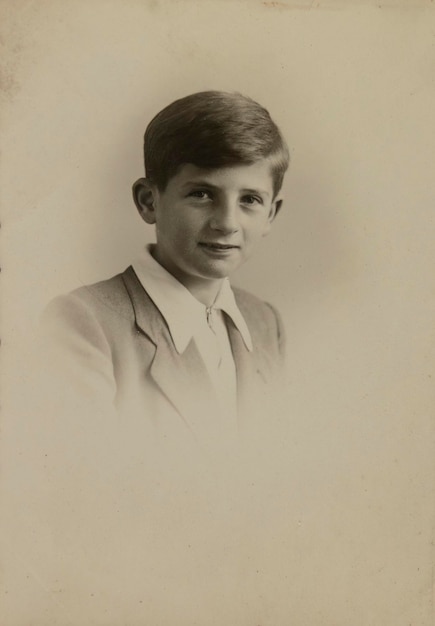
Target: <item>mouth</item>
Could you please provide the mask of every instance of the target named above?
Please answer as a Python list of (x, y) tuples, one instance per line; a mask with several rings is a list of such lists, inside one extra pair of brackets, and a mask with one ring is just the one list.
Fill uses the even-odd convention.
[(206, 249), (216, 251), (224, 251), (236, 249), (239, 249), (239, 246), (230, 244), (224, 244), (216, 242), (199, 242), (199, 246)]

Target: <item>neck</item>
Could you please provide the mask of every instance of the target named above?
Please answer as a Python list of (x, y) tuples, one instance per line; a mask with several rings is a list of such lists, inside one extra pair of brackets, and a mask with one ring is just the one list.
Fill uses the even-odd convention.
[(208, 280), (206, 285), (199, 282), (195, 283), (189, 282), (191, 284), (186, 284), (185, 282), (181, 281), (184, 285), (197, 300), (207, 307), (211, 307), (214, 303), (221, 288), (223, 278), (216, 281), (212, 281), (212, 285)]
[(167, 263), (160, 256), (157, 249), (154, 246), (151, 250), (151, 253), (155, 260), (179, 281), (192, 295), (196, 299), (207, 307), (211, 307), (214, 303), (223, 283), (224, 278), (212, 279), (207, 279), (186, 274), (179, 269)]

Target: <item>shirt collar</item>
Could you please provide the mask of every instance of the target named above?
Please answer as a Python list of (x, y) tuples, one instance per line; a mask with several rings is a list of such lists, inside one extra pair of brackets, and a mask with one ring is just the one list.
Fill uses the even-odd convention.
[[(194, 336), (199, 324), (205, 319), (206, 307), (193, 296), (190, 291), (155, 260), (151, 253), (153, 244), (146, 245), (142, 252), (133, 264), (133, 268), (140, 282), (166, 321), (177, 351), (181, 354)], [(228, 278), (222, 280), (221, 288), (212, 307), (223, 311), (229, 316), (240, 333), (248, 350), (252, 351), (253, 347), (250, 333), (246, 323), (236, 303)]]

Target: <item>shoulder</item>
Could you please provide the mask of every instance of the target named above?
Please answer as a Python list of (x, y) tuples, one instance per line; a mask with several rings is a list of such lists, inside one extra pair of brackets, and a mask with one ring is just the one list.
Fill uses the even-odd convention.
[(106, 336), (107, 338), (114, 333), (118, 334), (124, 328), (134, 326), (134, 313), (129, 294), (124, 281), (124, 272), (105, 280), (92, 284), (82, 286), (68, 293), (55, 297), (47, 306), (41, 317), (41, 325), (43, 332), (49, 331), (50, 334), (61, 334), (66, 331), (88, 337)]
[(134, 319), (134, 314), (129, 291), (126, 284), (126, 278), (129, 273), (129, 269), (112, 277), (95, 283), (79, 287), (68, 293), (57, 296), (49, 303), (42, 317), (71, 317), (81, 312), (101, 320), (113, 318), (128, 320)]
[(284, 359), (286, 338), (283, 324), (280, 315), (275, 307), (250, 293), (240, 288), (233, 288), (233, 290), (237, 304), (247, 324), (251, 334), (254, 345), (263, 346), (264, 350), (268, 351), (276, 349), (280, 356), (279, 359)]
[(112, 277), (89, 285), (84, 285), (75, 289), (69, 293), (59, 296), (52, 301), (52, 303), (66, 303), (81, 302), (86, 305), (96, 308), (107, 308), (113, 310), (122, 309), (125, 302), (127, 294), (123, 279), (124, 272)]
[(277, 383), (282, 384), (286, 363), (286, 334), (279, 313), (273, 306), (250, 293), (238, 288), (233, 288), (234, 293), (237, 304), (249, 330), (254, 348), (254, 357), (260, 358), (267, 364), (265, 370), (269, 372), (273, 372), (273, 377)]

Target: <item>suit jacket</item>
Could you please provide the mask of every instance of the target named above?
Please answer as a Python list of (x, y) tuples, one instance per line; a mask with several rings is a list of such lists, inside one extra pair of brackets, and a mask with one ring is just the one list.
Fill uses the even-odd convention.
[[(63, 588), (62, 604), (47, 594), (47, 614), (58, 616), (60, 623), (66, 614), (99, 622), (103, 606), (115, 623), (137, 622), (138, 614), (145, 625), (156, 614), (155, 623), (176, 623), (180, 610), (185, 622), (201, 622), (197, 607), (209, 607), (216, 588), (219, 607), (223, 597), (232, 609), (240, 601), (242, 585), (258, 567), (257, 550), (270, 539), (270, 520), (281, 520), (280, 509), (269, 515), (278, 489), (287, 482), (289, 448), (285, 449), (286, 463), (277, 466), (277, 449), (285, 439), (272, 433), (271, 446), (264, 435), (232, 447), (222, 447), (220, 438), (221, 424), (213, 398), (214, 392), (193, 341), (181, 355), (176, 352), (167, 325), (130, 267), (122, 274), (55, 299), (45, 312), (43, 342), (39, 350), (40, 371), (49, 375), (31, 401), (30, 413), (18, 412), (22, 436), (16, 446), (20, 475), (20, 488), (26, 500), (25, 516), (31, 525), (23, 538), (27, 561), (48, 589)], [(282, 368), (283, 334), (275, 310), (253, 296), (235, 288), (236, 299), (250, 331), (254, 348), (250, 353), (230, 319), (227, 324), (237, 372), (242, 433), (254, 427), (255, 412), (272, 423), (277, 380)], [(32, 367), (32, 383), (36, 383), (38, 370)], [(36, 613), (42, 610), (38, 600)]]
[[(142, 286), (133, 269), (129, 268), (122, 273), (102, 282), (80, 288), (67, 295), (56, 298), (49, 306), (44, 315), (44, 342), (43, 349), (57, 382), (50, 384), (50, 395), (58, 397), (60, 407), (70, 406), (76, 410), (94, 415), (108, 413), (115, 407), (126, 428), (130, 426), (135, 433), (167, 440), (194, 439), (202, 443), (216, 441), (222, 436), (213, 387), (195, 344), (192, 340), (182, 355), (177, 353), (164, 318)], [(247, 349), (240, 334), (229, 317), (225, 319), (236, 368), (240, 429), (245, 430), (254, 413), (265, 415), (276, 398), (282, 378), (284, 362), (284, 332), (278, 315), (273, 307), (242, 290), (234, 288), (236, 301), (250, 331), (254, 348), (252, 352)]]

